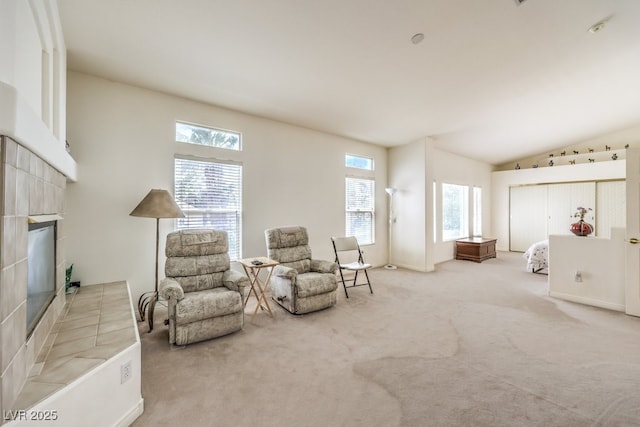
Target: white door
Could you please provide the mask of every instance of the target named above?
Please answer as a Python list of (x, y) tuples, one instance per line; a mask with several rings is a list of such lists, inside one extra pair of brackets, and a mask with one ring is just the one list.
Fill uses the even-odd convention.
[(625, 304), (626, 308), (625, 313), (636, 316), (640, 316), (640, 148), (628, 148), (626, 155), (626, 225), (627, 235), (626, 252), (627, 256), (626, 271), (626, 297)]
[(548, 210), (549, 214), (548, 234), (570, 235), (571, 224), (577, 221), (574, 216), (580, 206), (591, 209), (584, 218), (586, 222), (595, 226), (595, 212), (596, 204), (595, 182), (579, 182), (577, 183), (549, 184)]
[(597, 182), (596, 189), (597, 198), (595, 211), (597, 212), (596, 225), (596, 237), (611, 238), (611, 227), (626, 227), (626, 189), (624, 180), (617, 180), (615, 181), (605, 181)]
[(525, 252), (532, 244), (547, 238), (547, 185), (529, 185), (531, 186), (510, 187), (510, 250), (513, 251)]

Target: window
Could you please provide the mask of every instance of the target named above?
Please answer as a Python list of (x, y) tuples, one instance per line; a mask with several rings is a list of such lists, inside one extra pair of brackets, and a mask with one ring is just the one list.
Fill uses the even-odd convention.
[(442, 237), (443, 241), (467, 237), (469, 236), (468, 205), (469, 204), (468, 187), (466, 186), (442, 183), (442, 202), (443, 206), (442, 217)]
[(437, 182), (433, 180), (433, 197), (432, 201), (433, 205), (433, 242), (437, 244), (437, 218), (438, 220), (437, 213)]
[(176, 141), (181, 142), (207, 146), (228, 149), (237, 151), (241, 150), (241, 134), (237, 132), (228, 131), (180, 122), (176, 122)]
[(345, 154), (345, 166), (348, 167), (367, 170), (374, 170), (374, 163), (372, 158), (364, 157), (355, 155)]
[(482, 187), (473, 187), (473, 236), (482, 236)]
[(185, 214), (185, 218), (177, 220), (177, 229), (196, 228), (211, 228), (227, 231), (229, 242), (229, 255), (232, 260), (241, 259), (241, 224), (242, 188), (242, 165), (216, 161), (175, 158), (175, 195), (176, 201)]
[(360, 244), (370, 244), (374, 243), (374, 217), (375, 195), (375, 181), (371, 179), (346, 177), (346, 228), (345, 226), (346, 236), (355, 236), (358, 240)]

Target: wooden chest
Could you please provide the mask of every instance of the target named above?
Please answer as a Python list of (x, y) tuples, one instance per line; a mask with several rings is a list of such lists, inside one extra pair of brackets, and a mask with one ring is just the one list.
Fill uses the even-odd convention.
[(477, 262), (481, 262), (487, 259), (496, 257), (496, 252), (495, 248), (497, 239), (477, 237), (467, 238), (456, 240), (456, 259), (461, 260), (469, 260)]

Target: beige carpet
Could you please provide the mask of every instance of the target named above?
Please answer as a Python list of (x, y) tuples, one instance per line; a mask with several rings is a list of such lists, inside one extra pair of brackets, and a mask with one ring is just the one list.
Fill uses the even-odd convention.
[(371, 269), (374, 296), (364, 287), (350, 290), (349, 300), (340, 287), (337, 307), (296, 318), (275, 305), (273, 319), (261, 313), (239, 333), (182, 348), (169, 346), (161, 312), (156, 317), (156, 329), (148, 334), (144, 323), (139, 324), (142, 341), (142, 382), (145, 410), (134, 426), (184, 425), (199, 426), (640, 426), (640, 319), (614, 312), (553, 299), (547, 296), (547, 277), (525, 272), (525, 260), (517, 253), (498, 253), (498, 258), (479, 264), (467, 261), (452, 261), (438, 265), (435, 273), (420, 273), (403, 270)]

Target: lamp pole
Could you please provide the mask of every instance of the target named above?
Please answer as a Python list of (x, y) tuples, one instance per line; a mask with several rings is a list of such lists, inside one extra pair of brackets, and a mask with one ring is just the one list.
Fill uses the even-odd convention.
[(389, 196), (389, 213), (388, 236), (388, 263), (383, 267), (386, 269), (393, 270), (397, 268), (396, 266), (390, 263), (391, 259), (392, 232), (393, 220), (393, 195), (397, 192), (396, 188), (391, 187), (385, 189), (385, 190)]
[(156, 304), (158, 300), (158, 283), (159, 275), (158, 271), (159, 259), (159, 222), (160, 218), (183, 218), (184, 215), (167, 190), (156, 189), (152, 189), (130, 214), (131, 216), (152, 218), (156, 219), (155, 265), (155, 277), (154, 290), (143, 293), (139, 298), (138, 303), (138, 309), (141, 321), (145, 321), (145, 311), (149, 326), (149, 333), (153, 328), (153, 317)]

